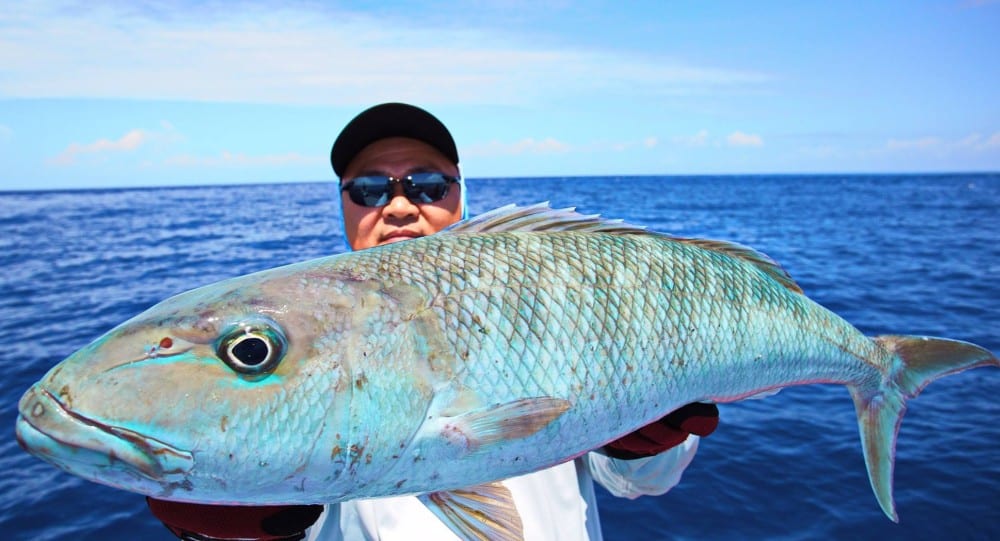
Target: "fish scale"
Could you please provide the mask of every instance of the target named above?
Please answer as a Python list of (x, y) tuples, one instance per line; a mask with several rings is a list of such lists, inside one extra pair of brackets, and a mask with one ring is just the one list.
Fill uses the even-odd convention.
[[(768, 318), (733, 320), (744, 311), (723, 311), (719, 299), (735, 289), (735, 298), (745, 298), (742, 276), (759, 274), (745, 262), (657, 237), (565, 232), (551, 235), (499, 234), (476, 238), (460, 251), (451, 246), (452, 238), (429, 239), (419, 251), (385, 250), (372, 254), (370, 266), (383, 272), (395, 263), (400, 274), (383, 276), (387, 283), (424, 284), (452, 292), (449, 299), (438, 303), (442, 335), (455, 328), (459, 347), (477, 352), (456, 374), (458, 382), (499, 403), (524, 396), (568, 396), (577, 402), (579, 425), (609, 409), (607, 402), (586, 400), (590, 396), (606, 396), (602, 388), (621, 381), (626, 392), (614, 396), (619, 410), (631, 413), (628, 420), (616, 418), (619, 433), (605, 433), (608, 439), (629, 431), (684, 403), (740, 392), (718, 384), (730, 380), (755, 381), (754, 373), (743, 374), (745, 366), (729, 362), (723, 371), (722, 360), (732, 361), (735, 352), (745, 350), (753, 337), (769, 338), (755, 348), (768, 352), (767, 343), (794, 343), (781, 335), (788, 325), (770, 325)], [(794, 293), (760, 287), (748, 297), (777, 312), (794, 303)], [(693, 330), (716, 333), (719, 328), (736, 329), (727, 340), (699, 340)], [(447, 280), (460, 269), (465, 286), (439, 287), (434, 280)], [(661, 329), (678, 328), (681, 320), (690, 328), (671, 340), (661, 338)], [(505, 254), (520, 254), (500, 267), (483, 255), (499, 257)], [(672, 288), (638, 289), (635, 284), (658, 282), (672, 284)], [(837, 380), (841, 374), (829, 364), (824, 366), (824, 380)], [(627, 385), (630, 377), (658, 382), (653, 386)], [(581, 302), (576, 306), (563, 304), (571, 290)], [(801, 375), (792, 363), (787, 375), (818, 377), (811, 372)], [(671, 302), (674, 289), (684, 291), (682, 302)], [(841, 360), (839, 371), (846, 373), (853, 357)], [(684, 384), (698, 378), (700, 387)], [(691, 269), (715, 269), (711, 274)], [(644, 311), (645, 306), (658, 307), (656, 311)], [(772, 380), (786, 375), (770, 373)], [(419, 269), (434, 269), (419, 275)], [(480, 259), (476, 267), (468, 263)]]
[[(1000, 364), (990, 352), (966, 342), (916, 336), (869, 337), (806, 297), (788, 275), (766, 256), (729, 242), (669, 237), (618, 222), (540, 206), (500, 208), (428, 237), (301, 263), (228, 280), (173, 297), (116, 328), (61, 363), (25, 393), (19, 405), (18, 440), (27, 451), (87, 479), (162, 498), (196, 502), (254, 504), (329, 503), (358, 498), (415, 493), (462, 537), (516, 539), (520, 522), (508, 490), (494, 481), (540, 469), (577, 457), (693, 401), (730, 402), (793, 385), (822, 382), (847, 385), (854, 402), (868, 474), (880, 506), (895, 521), (892, 486), (895, 439), (907, 400), (936, 378), (973, 367)], [(267, 356), (243, 358), (225, 345), (252, 339)]]

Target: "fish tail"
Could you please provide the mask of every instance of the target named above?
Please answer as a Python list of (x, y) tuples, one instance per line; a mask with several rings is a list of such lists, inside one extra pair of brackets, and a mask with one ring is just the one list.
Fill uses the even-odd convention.
[(897, 434), (906, 406), (906, 400), (917, 396), (926, 385), (943, 376), (983, 365), (1000, 366), (1000, 361), (987, 350), (970, 343), (945, 339), (914, 336), (890, 336), (875, 337), (874, 341), (890, 355), (891, 361), (882, 381), (874, 384), (848, 386), (855, 404), (864, 456), (871, 484), (882, 510), (893, 522), (898, 522), (893, 496), (893, 472)]

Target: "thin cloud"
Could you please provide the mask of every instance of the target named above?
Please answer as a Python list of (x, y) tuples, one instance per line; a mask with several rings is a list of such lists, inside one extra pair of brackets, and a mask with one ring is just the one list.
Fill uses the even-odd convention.
[(978, 133), (974, 133), (958, 139), (951, 140), (936, 136), (927, 136), (910, 139), (890, 139), (886, 142), (885, 149), (889, 151), (915, 151), (940, 153), (957, 152), (984, 152), (1000, 150), (1000, 130), (988, 136), (984, 136)]
[(293, 165), (310, 165), (326, 163), (326, 156), (309, 156), (294, 152), (276, 154), (254, 155), (238, 152), (223, 151), (216, 156), (197, 156), (188, 154), (176, 155), (165, 160), (164, 165), (176, 167), (271, 167)]
[(1000, 149), (1000, 132), (996, 132), (986, 138), (978, 134), (973, 134), (960, 140), (955, 143), (956, 148), (969, 149), (976, 151), (987, 151)]
[(494, 140), (487, 143), (463, 146), (461, 155), (478, 157), (501, 156), (514, 156), (528, 154), (548, 154), (569, 152), (574, 148), (570, 145), (552, 138), (537, 140), (533, 138), (525, 138), (518, 141), (507, 143)]
[(239, 10), (151, 13), (119, 3), (66, 9), (42, 2), (19, 7), (17, 14), (0, 14), (4, 36), (0, 56), (5, 75), (0, 81), (0, 97), (115, 98), (271, 103), (354, 105), (392, 99), (429, 103), (522, 103), (546, 99), (564, 99), (568, 92), (583, 94), (613, 91), (667, 95), (747, 87), (757, 88), (771, 79), (766, 73), (698, 65), (653, 56), (539, 45), (522, 37), (472, 27), (444, 28), (390, 23), (385, 17), (347, 12), (334, 13), (317, 3), (297, 3), (285, 8), (250, 4)]
[(95, 154), (99, 153), (133, 151), (137, 149), (149, 140), (149, 133), (140, 129), (133, 129), (117, 139), (112, 140), (103, 138), (89, 143), (72, 143), (59, 154), (49, 161), (57, 165), (70, 165), (76, 162), (77, 157), (83, 154)]
[(723, 138), (715, 137), (711, 137), (707, 129), (702, 129), (693, 135), (679, 136), (675, 136), (671, 138), (671, 142), (675, 145), (685, 147), (705, 147), (709, 146), (716, 148), (723, 146), (738, 147), (759, 147), (765, 145), (761, 136), (756, 134), (748, 134), (740, 131), (736, 131)]
[(676, 144), (684, 146), (693, 146), (698, 147), (707, 145), (709, 141), (709, 132), (703, 128), (695, 134), (690, 136), (678, 136), (671, 138), (671, 141)]
[(731, 146), (742, 147), (759, 147), (764, 145), (764, 142), (761, 136), (754, 134), (748, 134), (738, 131), (737, 131), (726, 137), (727, 144)]
[(890, 139), (886, 145), (887, 149), (892, 150), (925, 149), (937, 148), (941, 146), (943, 142), (940, 138), (934, 137), (921, 137), (923, 138), (904, 140)]
[(607, 152), (622, 152), (634, 149), (655, 149), (661, 144), (656, 136), (648, 136), (642, 139), (619, 141), (594, 141), (586, 143), (572, 144), (561, 141), (551, 137), (538, 140), (529, 137), (513, 142), (504, 142), (493, 140), (487, 143), (465, 145), (459, 150), (462, 156), (482, 158), (483, 157), (563, 154), (570, 153), (582, 153), (591, 154)]
[(984, 148), (993, 149), (1000, 148), (1000, 132), (996, 132), (990, 137), (986, 140), (983, 146)]

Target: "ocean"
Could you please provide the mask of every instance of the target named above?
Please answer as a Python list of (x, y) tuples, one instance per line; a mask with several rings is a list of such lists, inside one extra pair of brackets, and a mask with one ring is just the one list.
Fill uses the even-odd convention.
[[(0, 366), (5, 372), (0, 389), (0, 483), (0, 537), (16, 540), (168, 540), (174, 538), (147, 510), (142, 497), (80, 480), (22, 452), (13, 437), (17, 402), (23, 392), (57, 362), (121, 322), (168, 296), (221, 279), (345, 250), (335, 186), (329, 182), (270, 185), (0, 193)], [(968, 340), (1000, 354), (1000, 174), (883, 175), (522, 178), (468, 180), (473, 215), (504, 204), (548, 201), (682, 236), (727, 239), (755, 247), (779, 261), (810, 296), (869, 334), (926, 334)], [(770, 398), (721, 405), (721, 427), (705, 440), (679, 486), (662, 496), (623, 501), (599, 491), (602, 527), (607, 540), (782, 539), (1000, 539), (1000, 370), (983, 368), (940, 379), (911, 401), (899, 434), (894, 491), (901, 522), (895, 525), (883, 516), (870, 489), (863, 463), (851, 399), (843, 386), (818, 385), (790, 388)]]

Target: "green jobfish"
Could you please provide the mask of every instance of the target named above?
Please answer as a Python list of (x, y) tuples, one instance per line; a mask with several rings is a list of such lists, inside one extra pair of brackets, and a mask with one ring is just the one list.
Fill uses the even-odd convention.
[(299, 263), (220, 282), (169, 298), (114, 329), (54, 367), (20, 401), (16, 436), (27, 451), (85, 479), (160, 498), (203, 503), (256, 504), (326, 503), (398, 494), (417, 494), (454, 529), (465, 537), (517, 538), (520, 520), (504, 487), (495, 481), (556, 465), (599, 447), (692, 401), (730, 402), (793, 385), (834, 382), (848, 387), (853, 398), (870, 481), (884, 513), (896, 521), (892, 490), (895, 439), (906, 401), (939, 376), (1000, 361), (987, 350), (965, 342), (914, 336), (867, 337), (836, 315), (810, 300), (778, 265), (760, 253), (732, 243), (671, 237), (618, 222), (539, 205), (498, 209), (428, 237)]

